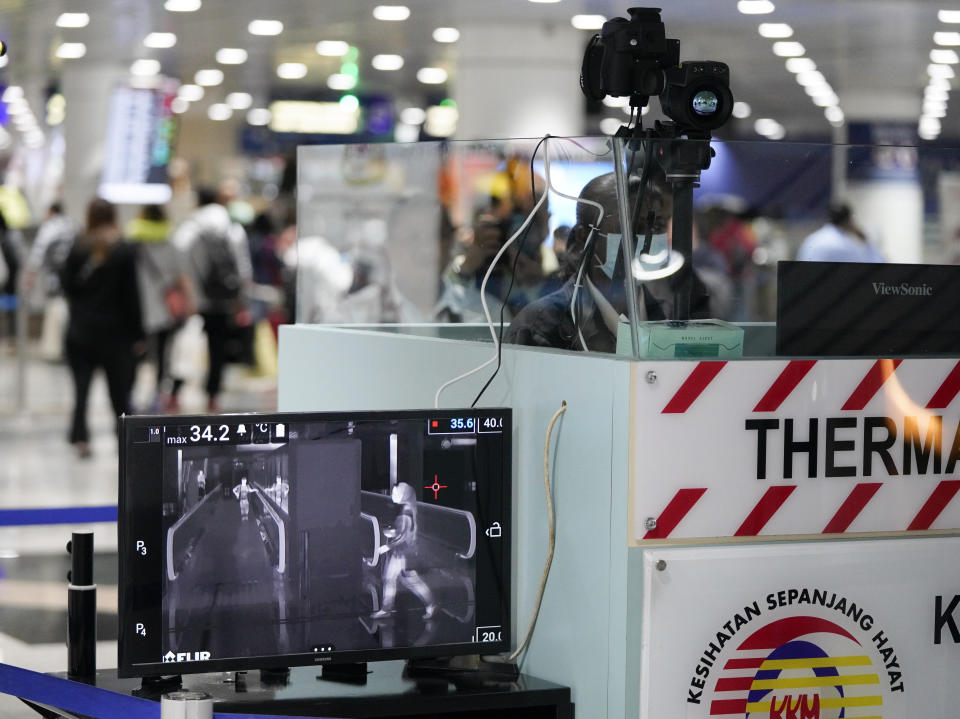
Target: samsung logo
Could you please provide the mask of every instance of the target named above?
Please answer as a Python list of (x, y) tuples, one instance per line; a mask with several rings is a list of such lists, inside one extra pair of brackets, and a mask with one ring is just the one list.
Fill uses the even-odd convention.
[(882, 282), (873, 282), (872, 285), (876, 295), (891, 296), (932, 296), (934, 292), (934, 287), (926, 284), (916, 285), (911, 285), (905, 282), (898, 284), (889, 284)]

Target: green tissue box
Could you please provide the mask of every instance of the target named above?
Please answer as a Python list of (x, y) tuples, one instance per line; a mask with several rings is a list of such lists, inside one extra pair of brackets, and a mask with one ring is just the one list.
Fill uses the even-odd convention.
[[(741, 327), (719, 320), (706, 320), (641, 322), (638, 327), (639, 357), (659, 359), (729, 359), (742, 357), (744, 332)], [(633, 354), (629, 322), (621, 321), (618, 329), (617, 344), (617, 354), (628, 356)]]

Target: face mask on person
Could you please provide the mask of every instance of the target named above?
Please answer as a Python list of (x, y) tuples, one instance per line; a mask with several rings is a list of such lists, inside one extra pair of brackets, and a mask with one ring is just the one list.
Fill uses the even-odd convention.
[[(652, 235), (649, 253), (642, 253), (640, 244), (635, 250), (633, 266), (643, 272), (656, 272), (664, 269), (670, 264), (671, 254), (668, 235), (664, 232)], [(622, 233), (598, 233), (604, 236), (604, 245), (603, 262), (598, 262), (598, 266), (608, 279), (613, 278), (622, 240)]]

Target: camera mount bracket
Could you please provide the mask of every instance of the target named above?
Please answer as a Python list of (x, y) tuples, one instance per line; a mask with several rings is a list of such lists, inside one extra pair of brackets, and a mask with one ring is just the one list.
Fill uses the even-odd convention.
[(715, 153), (710, 145), (711, 135), (709, 131), (684, 128), (676, 123), (656, 121), (654, 128), (642, 131), (639, 125), (632, 131), (624, 125), (616, 135), (620, 137), (630, 137), (630, 144), (638, 149), (646, 142), (652, 143), (652, 158), (660, 164), (673, 191), (672, 234), (672, 248), (684, 258), (674, 280), (674, 321), (683, 322), (689, 321), (693, 280), (692, 256), (693, 252), (693, 191), (699, 184), (702, 171), (708, 169)]

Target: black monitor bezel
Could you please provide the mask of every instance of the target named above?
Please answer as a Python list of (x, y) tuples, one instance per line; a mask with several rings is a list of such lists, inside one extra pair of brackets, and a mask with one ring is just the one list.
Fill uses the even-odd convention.
[(118, 677), (125, 678), (261, 669), (276, 669), (300, 666), (319, 666), (407, 659), (420, 659), (478, 654), (490, 655), (509, 651), (511, 644), (512, 552), (511, 531), (505, 531), (500, 538), (503, 563), (500, 640), (481, 643), (473, 642), (409, 647), (350, 650), (313, 654), (306, 653), (168, 663), (136, 664), (125, 660), (124, 650), (134, 627), (125, 615), (132, 587), (124, 559), (133, 548), (129, 513), (125, 509), (128, 498), (125, 478), (128, 433), (132, 430), (158, 424), (202, 424), (235, 420), (271, 422), (290, 422), (409, 419), (418, 420), (453, 418), (468, 415), (479, 417), (498, 415), (504, 419), (503, 442), (507, 465), (501, 489), (504, 516), (512, 523), (513, 466), (512, 445), (512, 408), (488, 408), (420, 409), (415, 410), (283, 412), (200, 415), (125, 416), (120, 418), (118, 477)]

